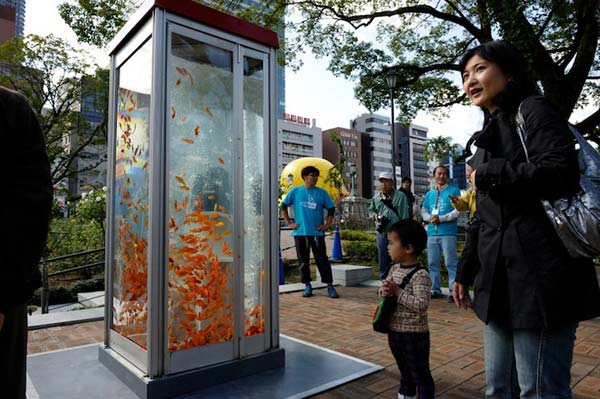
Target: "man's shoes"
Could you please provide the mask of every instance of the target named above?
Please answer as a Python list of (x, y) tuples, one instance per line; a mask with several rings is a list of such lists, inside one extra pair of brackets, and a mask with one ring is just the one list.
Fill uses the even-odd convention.
[(416, 399), (416, 396), (409, 396), (398, 393), (398, 399)]
[(327, 290), (329, 298), (339, 298), (339, 296), (334, 286), (328, 286)]
[(440, 293), (434, 292), (432, 292), (431, 295), (431, 299), (437, 299), (444, 298), (444, 295)]
[(454, 299), (452, 295), (450, 295), (449, 297), (448, 295), (447, 302), (453, 304), (454, 304)]
[(303, 297), (311, 297), (313, 295), (312, 292), (312, 286), (310, 285), (306, 285), (304, 290), (303, 293)]

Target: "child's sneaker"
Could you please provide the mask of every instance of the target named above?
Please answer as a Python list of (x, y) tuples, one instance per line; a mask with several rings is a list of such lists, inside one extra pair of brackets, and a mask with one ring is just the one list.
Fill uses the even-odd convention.
[(306, 285), (304, 290), (303, 293), (303, 297), (311, 297), (312, 295), (312, 287), (309, 283), (308, 285)]
[(331, 298), (339, 298), (339, 296), (334, 286), (328, 286), (327, 293), (328, 291), (328, 296)]

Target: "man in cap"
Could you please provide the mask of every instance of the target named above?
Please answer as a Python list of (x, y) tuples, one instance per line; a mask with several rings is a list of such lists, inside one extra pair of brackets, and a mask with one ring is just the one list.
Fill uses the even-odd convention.
[(391, 260), (387, 250), (388, 244), (387, 233), (391, 225), (400, 220), (409, 218), (409, 214), (408, 203), (405, 195), (400, 191), (394, 189), (394, 184), (392, 172), (381, 172), (378, 177), (381, 187), (381, 191), (373, 197), (369, 206), (369, 217), (374, 219), (376, 223), (379, 271), (380, 280), (386, 279), (390, 268)]

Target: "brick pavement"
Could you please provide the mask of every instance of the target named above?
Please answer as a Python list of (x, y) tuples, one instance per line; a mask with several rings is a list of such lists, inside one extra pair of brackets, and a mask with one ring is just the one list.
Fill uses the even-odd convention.
[[(399, 374), (384, 335), (373, 332), (370, 326), (370, 319), (376, 302), (375, 289), (371, 287), (339, 287), (341, 297), (335, 300), (327, 298), (324, 290), (317, 290), (312, 298), (301, 298), (299, 293), (284, 294), (280, 296), (281, 314), (281, 330), (284, 334), (384, 366), (384, 370), (315, 396), (320, 399), (392, 399), (396, 399)], [(459, 399), (482, 398), (485, 387), (483, 364), (482, 325), (471, 312), (460, 310), (442, 300), (434, 300), (430, 308), (430, 325), (432, 342), (431, 365), (438, 398)], [(600, 399), (600, 319), (582, 323), (578, 329), (572, 371), (573, 394), (575, 399)], [(103, 326), (102, 321), (68, 326), (30, 331), (29, 353), (33, 353), (102, 341)]]

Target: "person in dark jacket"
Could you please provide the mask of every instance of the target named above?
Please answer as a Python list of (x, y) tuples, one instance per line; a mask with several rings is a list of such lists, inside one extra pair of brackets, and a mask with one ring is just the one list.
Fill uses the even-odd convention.
[[(524, 59), (510, 43), (493, 40), (467, 51), (460, 62), (464, 90), (473, 103), (482, 108), (484, 115), (484, 128), (475, 134), (474, 142), (477, 149), (472, 162), (480, 226), (478, 247), (480, 266), (459, 272), (453, 289), (461, 307), (472, 307), (479, 318), (485, 323), (484, 332), (486, 379), (486, 398), (509, 398), (512, 384), (510, 369), (515, 366), (521, 398), (571, 398), (570, 373), (577, 322), (600, 315), (600, 291), (592, 259), (575, 259), (570, 257), (542, 208), (541, 199), (550, 200), (572, 195), (578, 191), (579, 174), (573, 138), (565, 121), (545, 98), (540, 95), (535, 82), (529, 77)], [(516, 131), (515, 117), (520, 106), (528, 134), (526, 141), (530, 162), (528, 162)], [(475, 295), (472, 305), (466, 288), (473, 283), (475, 288)]]
[(26, 376), (27, 317), (26, 304), (31, 297), (34, 290), (41, 286), (41, 282), (38, 263), (44, 249), (46, 241), (52, 201), (52, 188), (50, 176), (50, 167), (43, 137), (37, 120), (26, 99), (18, 93), (0, 87), (0, 133), (4, 149), (0, 162), (0, 168), (3, 172), (4, 193), (0, 197), (0, 385), (1, 397), (16, 399), (25, 398)]

